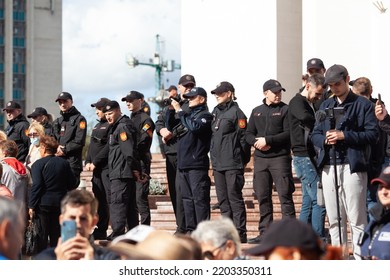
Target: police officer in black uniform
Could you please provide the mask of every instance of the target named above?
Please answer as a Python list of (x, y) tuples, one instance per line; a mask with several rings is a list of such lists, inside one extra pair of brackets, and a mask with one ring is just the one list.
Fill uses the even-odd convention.
[(59, 144), (56, 155), (63, 157), (68, 160), (75, 175), (77, 179), (77, 187), (80, 182), (80, 174), (82, 170), (82, 151), (85, 144), (87, 127), (87, 121), (76, 108), (73, 104), (73, 99), (71, 94), (67, 92), (61, 92), (55, 101), (58, 102), (61, 116), (56, 119), (53, 124), (54, 132), (55, 137)]
[(13, 140), (17, 144), (18, 150), (17, 159), (22, 162), (24, 162), (29, 150), (30, 141), (27, 135), (27, 132), (30, 125), (26, 118), (22, 113), (22, 110), (20, 104), (14, 101), (9, 101), (3, 109), (6, 113), (7, 120), (9, 124), (6, 130), (7, 140)]
[(188, 131), (185, 127), (178, 116), (175, 117), (175, 110), (171, 104), (172, 98), (178, 100), (182, 110), (188, 112), (189, 112), (188, 100), (183, 98), (183, 94), (188, 92), (197, 84), (193, 75), (186, 74), (181, 77), (178, 84), (179, 95), (177, 95), (177, 91), (170, 87), (169, 93), (170, 93), (167, 104), (160, 113), (156, 122), (156, 133), (161, 136), (164, 143), (164, 150), (166, 161), (166, 171), (168, 183), (169, 193), (176, 219), (177, 228), (175, 233), (186, 233), (185, 219), (182, 198), (179, 184), (176, 184), (177, 164), (177, 141)]
[(54, 136), (54, 132), (52, 122), (53, 122), (52, 119), (51, 115), (49, 115), (46, 109), (42, 107), (36, 107), (33, 111), (33, 112), (26, 117), (31, 118), (32, 118), (33, 122), (35, 122), (39, 123), (44, 127), (45, 135)]
[(235, 101), (235, 89), (231, 83), (225, 81), (218, 84), (216, 88), (211, 93), (215, 95), (218, 104), (214, 109), (212, 113), (214, 118), (211, 126), (213, 133), (211, 142), (210, 153), (215, 183), (215, 187), (221, 213), (232, 220), (240, 236), (241, 243), (247, 243), (246, 216), (246, 211), (242, 191), (244, 184), (244, 168), (250, 159), (250, 147), (245, 138), (245, 132), (247, 125), (247, 118)]
[(295, 190), (292, 173), (292, 160), (290, 146), (290, 133), (288, 115), (288, 105), (281, 101), (282, 91), (286, 91), (277, 80), (270, 79), (264, 83), (263, 88), (264, 98), (262, 104), (253, 109), (248, 124), (246, 132), (246, 140), (250, 145), (255, 147), (254, 160), (254, 169), (253, 186), (260, 206), (259, 236), (248, 240), (248, 243), (260, 243), (262, 238), (261, 236), (267, 229), (273, 220), (273, 206), (272, 197), (273, 183), (274, 181), (281, 205), (282, 217), (295, 217), (295, 208), (292, 195)]
[(142, 110), (142, 105), (143, 95), (136, 91), (129, 91), (131, 92), (120, 100), (126, 101), (126, 105), (131, 113), (131, 119), (138, 132), (137, 139), (138, 154), (142, 169), (142, 175), (148, 178), (144, 183), (136, 183), (136, 194), (137, 206), (141, 219), (141, 224), (150, 225), (151, 221), (151, 216), (148, 199), (150, 180), (151, 158), (150, 147), (151, 147), (155, 125), (151, 117)]
[(145, 101), (144, 96), (142, 93), (140, 93), (142, 97), (141, 110), (142, 111), (148, 115), (149, 117), (151, 114), (151, 109), (149, 104)]
[(110, 196), (110, 217), (113, 232), (106, 239), (111, 240), (125, 233), (126, 223), (128, 231), (139, 224), (136, 202), (136, 181), (141, 181), (141, 168), (136, 151), (137, 132), (132, 121), (127, 116), (122, 114), (119, 103), (115, 101), (111, 101), (103, 108), (107, 121), (110, 125), (109, 141), (107, 146), (109, 150), (108, 162), (111, 193)]
[(102, 110), (110, 100), (106, 98), (101, 98), (95, 103), (90, 105), (96, 109), (96, 114), (98, 118), (98, 122), (92, 130), (91, 139), (85, 162), (85, 169), (89, 171), (93, 171), (92, 184), (92, 188), (94, 195), (98, 201), (98, 212), (99, 220), (93, 234), (94, 240), (102, 240), (107, 238), (107, 231), (109, 223), (109, 208), (110, 188), (110, 184), (108, 170), (108, 151), (105, 147), (108, 141), (109, 129), (109, 125)]
[(208, 155), (210, 148), (210, 143), (212, 134), (211, 127), (212, 116), (208, 110), (207, 105), (207, 93), (202, 87), (194, 87), (188, 93), (184, 94), (184, 98), (189, 98), (189, 104), (190, 112), (185, 112), (181, 107), (179, 102), (172, 100), (172, 104), (182, 123), (188, 131), (179, 140), (177, 148), (177, 161), (178, 171), (176, 184), (180, 185), (185, 216), (186, 232), (192, 232), (202, 220), (206, 220), (210, 218), (210, 190), (211, 182), (208, 175), (210, 162)]

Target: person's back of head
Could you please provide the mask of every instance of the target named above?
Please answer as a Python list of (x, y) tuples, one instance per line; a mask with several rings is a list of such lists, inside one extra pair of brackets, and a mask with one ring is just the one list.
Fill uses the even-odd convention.
[(23, 244), (24, 229), (25, 227), (23, 216), (24, 216), (19, 203), (14, 200), (4, 197), (0, 196), (0, 259), (4, 257), (8, 259), (17, 259), (21, 248)]
[(18, 152), (18, 148), (15, 142), (16, 141), (8, 140), (4, 140), (0, 141), (0, 150), (2, 153), (4, 158), (5, 157), (16, 157)]
[(191, 236), (197, 241), (201, 244), (203, 253), (205, 258), (212, 259), (233, 259), (237, 257), (241, 254), (241, 245), (240, 238), (238, 232), (233, 223), (230, 219), (226, 218), (222, 218), (217, 220), (209, 220), (200, 222), (197, 227), (192, 233)]
[(155, 260), (188, 260), (192, 259), (191, 251), (180, 241), (175, 237), (169, 233), (165, 231), (159, 230), (155, 230), (148, 235), (144, 240), (138, 243), (134, 247), (138, 252), (147, 256)]
[(364, 77), (361, 77), (353, 81), (352, 87), (352, 91), (356, 94), (363, 96), (367, 98), (370, 98), (372, 93), (372, 87), (371, 82), (368, 78)]

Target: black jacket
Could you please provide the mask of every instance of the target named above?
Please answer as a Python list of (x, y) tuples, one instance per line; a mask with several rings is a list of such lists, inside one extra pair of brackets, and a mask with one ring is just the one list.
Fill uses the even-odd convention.
[(178, 169), (209, 169), (210, 164), (208, 155), (210, 148), (211, 137), (212, 133), (211, 128), (212, 116), (208, 110), (206, 104), (191, 108), (190, 114), (183, 111), (178, 112), (181, 122), (189, 131), (179, 139), (177, 153), (177, 165)]
[(137, 133), (133, 123), (127, 115), (122, 115), (112, 126), (110, 130), (109, 141), (109, 154), (108, 158), (109, 174), (110, 180), (116, 179), (120, 179), (133, 178), (132, 170), (141, 171), (140, 163), (138, 159), (137, 148), (136, 144), (137, 138)]
[(95, 126), (92, 131), (91, 136), (90, 144), (88, 150), (85, 162), (88, 163), (93, 163), (97, 169), (101, 170), (102, 169), (108, 169), (108, 149), (106, 149), (106, 144), (108, 143), (109, 131), (109, 123), (105, 120), (100, 120)]
[(23, 114), (20, 114), (14, 119), (8, 122), (9, 124), (7, 128), (6, 129), (7, 139), (10, 140), (14, 140), (17, 145), (18, 149), (18, 153), (16, 158), (21, 162), (24, 162), (29, 150), (30, 141), (27, 135), (27, 132), (30, 124), (26, 118)]
[(144, 163), (148, 163), (150, 160), (150, 149), (152, 142), (153, 137), (153, 133), (155, 129), (155, 125), (153, 121), (149, 115), (144, 112), (140, 110), (131, 114), (131, 119), (134, 125), (137, 130), (137, 143), (138, 153), (140, 158)]
[(227, 103), (217, 105), (212, 112), (214, 118), (211, 125), (212, 131), (213, 132), (211, 142), (210, 153), (213, 169), (219, 171), (243, 169), (246, 163), (248, 163), (250, 159), (250, 146), (245, 139), (245, 132), (247, 125), (247, 118), (236, 102), (232, 101)]
[(290, 101), (288, 109), (288, 114), (290, 131), (291, 149), (295, 156), (308, 157), (314, 159), (315, 155), (314, 147), (310, 140), (310, 134), (314, 127), (315, 121), (315, 115), (314, 108), (310, 104), (306, 97), (301, 94), (302, 93), (297, 93)]
[(32, 185), (29, 197), (29, 208), (35, 209), (38, 205), (60, 207), (61, 201), (68, 191), (76, 188), (76, 179), (70, 167), (69, 162), (60, 157), (52, 156), (49, 156), (36, 160), (32, 166), (31, 172), (33, 184)]
[(253, 109), (253, 110), (249, 119), (248, 126), (246, 132), (246, 141), (253, 147), (257, 137), (265, 137), (267, 145), (272, 147), (267, 151), (261, 151), (257, 149), (255, 151), (255, 156), (269, 158), (290, 154), (290, 134), (288, 118), (288, 105), (282, 102), (275, 104), (267, 105), (264, 98), (263, 104)]
[(85, 144), (87, 128), (87, 124), (86, 120), (76, 108), (72, 105), (71, 109), (66, 112), (65, 113), (61, 112), (61, 116), (54, 121), (53, 125), (55, 137), (60, 145), (65, 146), (64, 153), (65, 153), (65, 157), (69, 162), (72, 168), (82, 170), (82, 151)]

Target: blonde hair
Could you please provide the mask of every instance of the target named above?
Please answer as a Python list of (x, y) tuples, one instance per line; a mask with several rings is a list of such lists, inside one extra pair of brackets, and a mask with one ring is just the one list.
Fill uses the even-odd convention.
[(5, 140), (7, 140), (7, 136), (5, 132), (1, 130), (0, 131), (0, 141)]
[(35, 129), (37, 133), (38, 133), (40, 137), (41, 136), (45, 135), (45, 130), (43, 126), (40, 123), (35, 122), (31, 123), (28, 129), (28, 133), (30, 133), (30, 130)]

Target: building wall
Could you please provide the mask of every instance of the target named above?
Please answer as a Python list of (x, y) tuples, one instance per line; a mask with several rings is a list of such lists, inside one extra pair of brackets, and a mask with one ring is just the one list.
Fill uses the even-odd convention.
[[(19, 102), (22, 106), (24, 114), (30, 114), (35, 107), (44, 107), (51, 113), (57, 113), (58, 108), (54, 100), (62, 88), (62, 0), (37, 0), (33, 1), (23, 0), (1, 0), (1, 12), (3, 16), (0, 22), (2, 33), (2, 44), (0, 48), (4, 56), (1, 60), (3, 71), (0, 75), (1, 82), (0, 87), (1, 92), (0, 99), (1, 108), (3, 108), (6, 102), (13, 100)], [(3, 129), (6, 125), (6, 117), (1, 113), (0, 124)]]
[[(219, 81), (228, 80), (235, 86), (239, 104), (248, 116), (253, 108), (260, 104), (262, 97), (262, 85), (266, 79), (277, 78), (287, 90), (283, 97), (284, 101), (288, 102), (301, 86), (301, 75), (306, 72), (306, 61), (314, 56), (323, 59), (326, 67), (336, 64), (343, 64), (349, 71), (352, 80), (364, 75), (371, 79), (375, 96), (380, 92), (385, 103), (390, 104), (390, 87), (387, 81), (387, 67), (390, 63), (389, 41), (390, 34), (387, 29), (390, 24), (390, 9), (382, 14), (372, 3), (377, 1), (355, 0), (328, 0), (324, 1), (302, 0), (265, 0), (261, 1), (251, 0), (194, 0), (182, 2), (182, 74), (189, 73), (194, 74), (199, 86), (203, 86), (209, 93)], [(209, 94), (209, 105), (211, 109), (215, 106), (215, 98)], [(382, 1), (386, 8), (390, 8), (390, 1)]]

